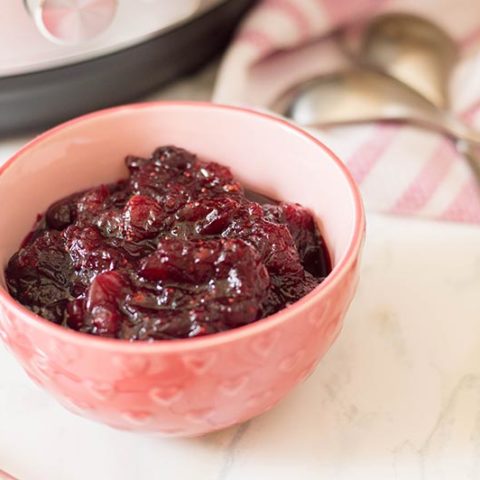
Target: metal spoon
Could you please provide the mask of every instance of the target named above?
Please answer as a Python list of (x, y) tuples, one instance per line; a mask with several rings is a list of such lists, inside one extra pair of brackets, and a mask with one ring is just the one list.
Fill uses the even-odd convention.
[[(454, 40), (444, 31), (429, 20), (410, 14), (394, 13), (376, 17), (365, 31), (358, 55), (361, 62), (368, 66), (373, 67), (404, 83), (423, 95), (432, 106), (436, 107), (440, 115), (444, 115), (450, 104), (448, 85), (453, 69), (458, 58), (458, 51)], [(473, 142), (464, 136), (460, 136), (457, 145), (458, 150), (465, 155), (475, 173), (480, 181), (480, 158)]]
[(428, 20), (414, 15), (401, 13), (394, 13), (380, 16), (374, 19), (365, 30), (358, 54), (360, 60), (369, 66), (377, 68), (381, 71), (390, 75), (420, 93), (439, 109), (447, 109), (449, 105), (448, 81), (458, 57), (457, 46), (449, 35), (435, 24)]
[(384, 120), (408, 122), (440, 131), (456, 139), (460, 139), (480, 145), (480, 133), (463, 124), (447, 111), (440, 111), (423, 96), (396, 79), (377, 71), (361, 67), (354, 68), (314, 78), (295, 86), (281, 95), (271, 107), (275, 111), (289, 117), (299, 124), (306, 126), (323, 126)]

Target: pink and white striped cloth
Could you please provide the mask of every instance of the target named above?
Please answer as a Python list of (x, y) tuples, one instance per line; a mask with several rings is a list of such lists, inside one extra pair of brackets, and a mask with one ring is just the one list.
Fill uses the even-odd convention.
[[(460, 45), (462, 56), (451, 81), (452, 109), (465, 120), (480, 128), (480, 0), (262, 0), (245, 20), (222, 62), (213, 97), (214, 101), (247, 105), (264, 108), (284, 89), (315, 74), (331, 72), (348, 65), (349, 61), (341, 51), (331, 33), (340, 26), (355, 29), (361, 23), (380, 13), (399, 11), (414, 13), (428, 17), (449, 32)], [(461, 222), (480, 223), (480, 190), (466, 160), (459, 155), (450, 141), (441, 135), (409, 126), (394, 125), (385, 123), (339, 127), (314, 132), (345, 161), (362, 189), (366, 207), (370, 210)]]

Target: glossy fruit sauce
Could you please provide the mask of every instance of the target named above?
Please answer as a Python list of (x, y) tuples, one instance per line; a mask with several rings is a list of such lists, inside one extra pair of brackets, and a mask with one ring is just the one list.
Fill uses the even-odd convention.
[(319, 284), (331, 270), (329, 256), (311, 214), (300, 205), (271, 201), (246, 191), (233, 177), (229, 169), (216, 163), (200, 161), (191, 152), (172, 146), (164, 146), (155, 150), (150, 158), (128, 156), (125, 161), (130, 173), (127, 179), (74, 194), (51, 205), (25, 240), (20, 250), (12, 256), (6, 269), (7, 284), (11, 295), (35, 313), (57, 324), (88, 334), (132, 340), (150, 340), (194, 337), (227, 330), (250, 323), (280, 310), (301, 298)]

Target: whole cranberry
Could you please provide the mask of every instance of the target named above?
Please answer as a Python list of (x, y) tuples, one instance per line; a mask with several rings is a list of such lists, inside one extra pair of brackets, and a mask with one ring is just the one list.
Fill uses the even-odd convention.
[(156, 236), (162, 228), (163, 223), (166, 217), (165, 213), (158, 203), (153, 199), (144, 195), (133, 195), (126, 204), (123, 213), (123, 217), (124, 221), (123, 226), (124, 234), (126, 239), (132, 241), (142, 240)]
[(88, 291), (86, 302), (86, 327), (91, 333), (108, 336), (115, 336), (120, 327), (122, 316), (119, 310), (118, 304), (122, 296), (122, 291), (127, 287), (127, 283), (124, 277), (119, 272), (111, 271), (97, 275), (94, 279)]
[(179, 170), (183, 170), (191, 167), (196, 161), (196, 156), (184, 149), (173, 146), (162, 146), (155, 150), (152, 155), (152, 159), (155, 165), (163, 167), (172, 168)]

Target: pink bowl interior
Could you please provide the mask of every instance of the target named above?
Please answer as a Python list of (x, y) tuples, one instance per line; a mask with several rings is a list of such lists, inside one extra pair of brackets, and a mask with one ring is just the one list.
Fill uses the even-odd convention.
[[(99, 184), (116, 180), (126, 175), (123, 159), (127, 154), (148, 155), (157, 147), (164, 144), (178, 145), (197, 153), (200, 158), (213, 160), (231, 167), (234, 174), (248, 187), (275, 198), (298, 202), (312, 209), (316, 215), (326, 239), (334, 266), (338, 266), (347, 256), (363, 226), (360, 200), (352, 181), (338, 161), (333, 161), (331, 152), (312, 141), (306, 141), (305, 134), (290, 127), (284, 122), (240, 109), (192, 103), (159, 103), (136, 105), (112, 109), (75, 120), (59, 127), (23, 149), (4, 168), (0, 176), (0, 262), (3, 268), (34, 223), (37, 214), (43, 212), (54, 201), (68, 194)], [(4, 273), (1, 269), (1, 285), (5, 286)]]

